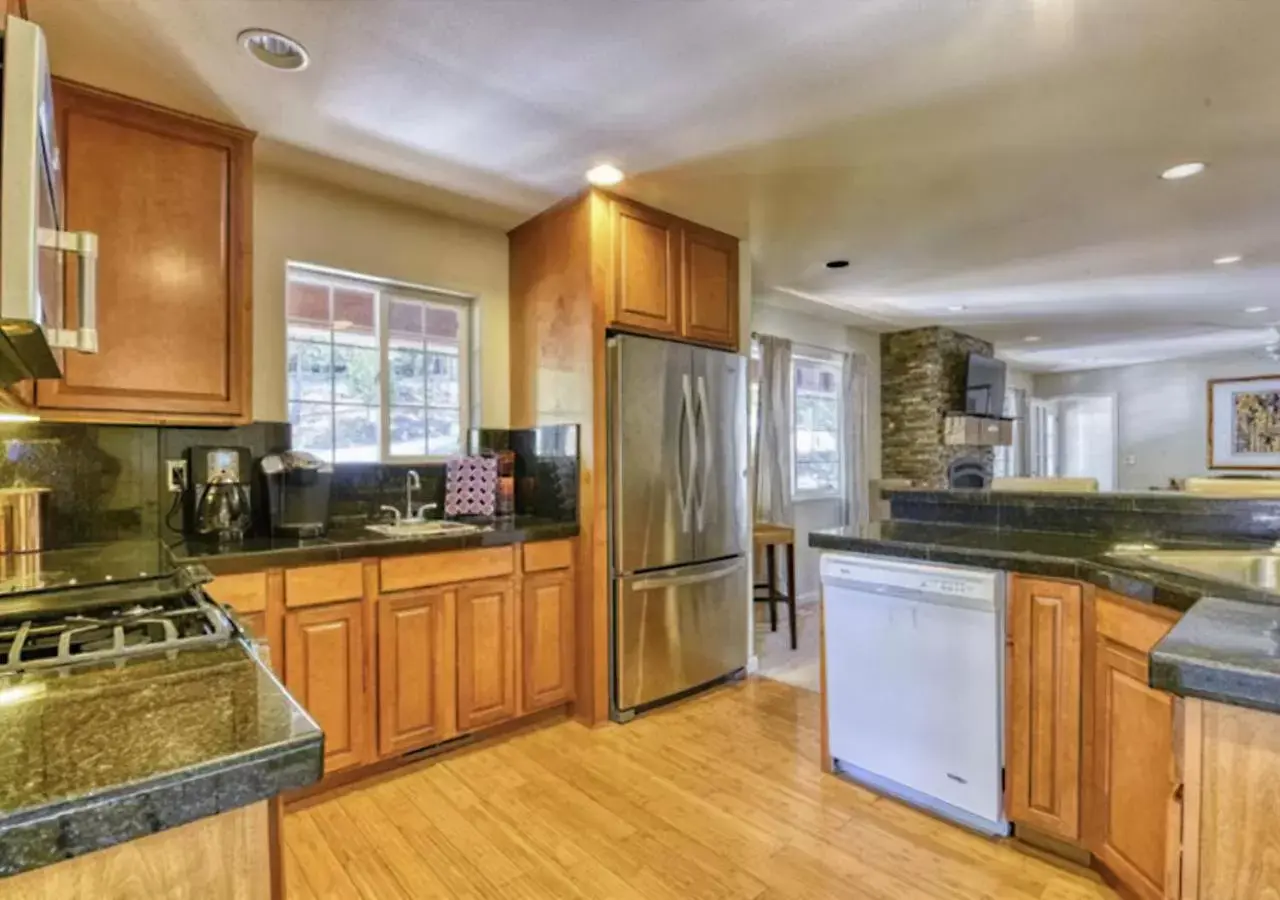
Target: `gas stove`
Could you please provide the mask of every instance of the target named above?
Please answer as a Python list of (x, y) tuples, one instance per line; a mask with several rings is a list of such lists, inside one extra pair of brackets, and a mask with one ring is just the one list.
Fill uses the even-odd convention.
[(48, 611), (25, 618), (0, 622), (0, 675), (40, 669), (94, 663), (119, 662), (147, 654), (165, 654), (224, 643), (240, 633), (233, 620), (197, 587), (166, 594), (156, 593), (142, 601), (131, 600), (114, 605), (102, 604), (83, 611)]

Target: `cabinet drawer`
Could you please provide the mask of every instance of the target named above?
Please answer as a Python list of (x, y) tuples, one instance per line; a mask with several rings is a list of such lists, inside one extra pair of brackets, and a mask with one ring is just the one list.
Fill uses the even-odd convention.
[(237, 612), (252, 613), (265, 610), (267, 603), (267, 577), (265, 572), (256, 572), (243, 574), (220, 576), (206, 586), (205, 590), (213, 599), (230, 607)]
[(285, 602), (288, 607), (304, 607), (339, 601), (360, 599), (363, 594), (362, 566), (360, 562), (350, 562), (291, 569), (285, 572)]
[(534, 572), (567, 568), (572, 565), (573, 551), (572, 541), (566, 540), (531, 543), (522, 546), (524, 572)]
[(473, 581), (505, 576), (514, 572), (514, 547), (501, 547), (454, 551), (383, 559), (380, 564), (381, 591), (385, 593), (429, 586)]

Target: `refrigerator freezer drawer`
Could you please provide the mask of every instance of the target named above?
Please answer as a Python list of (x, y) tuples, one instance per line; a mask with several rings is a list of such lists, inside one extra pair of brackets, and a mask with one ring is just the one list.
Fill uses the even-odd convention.
[(631, 576), (615, 580), (615, 694), (618, 710), (632, 709), (706, 683), (746, 666), (749, 616), (748, 565), (742, 556), (729, 559)]

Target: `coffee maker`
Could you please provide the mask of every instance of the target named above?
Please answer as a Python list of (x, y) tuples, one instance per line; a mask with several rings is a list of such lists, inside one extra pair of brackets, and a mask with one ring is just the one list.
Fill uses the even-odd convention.
[(261, 462), (271, 535), (302, 538), (323, 536), (326, 527), (333, 469), (331, 465), (312, 454), (302, 451), (289, 451), (265, 456)]
[(242, 447), (194, 446), (186, 453), (190, 485), (184, 496), (184, 531), (191, 535), (221, 541), (234, 541), (242, 538), (252, 523), (252, 508), (250, 480), (252, 466), (250, 450)]

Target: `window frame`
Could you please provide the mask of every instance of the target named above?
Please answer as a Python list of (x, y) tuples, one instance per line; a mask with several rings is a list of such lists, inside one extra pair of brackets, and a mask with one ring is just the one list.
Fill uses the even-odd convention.
[[(478, 331), (477, 321), (478, 298), (474, 295), (340, 270), (312, 264), (287, 261), (285, 276), (285, 300), (283, 311), (286, 351), (285, 403), (287, 418), (290, 402), (287, 367), (289, 334), (288, 289), (290, 281), (309, 282), (332, 290), (340, 287), (374, 293), (374, 327), (378, 352), (378, 428), (377, 457), (371, 464), (394, 465), (437, 464), (467, 452), (468, 437), (475, 414), (474, 399), (478, 394), (478, 350), (473, 337)], [(391, 455), (391, 380), (388, 376), (390, 359), (389, 311), (392, 300), (421, 302), (425, 305), (452, 308), (458, 313), (458, 396), (459, 440), (457, 452), (450, 454)], [(336, 425), (335, 421), (335, 447), (331, 448), (332, 465), (370, 465), (370, 461), (336, 460)], [(430, 405), (424, 392), (424, 429), (428, 427)], [(332, 399), (326, 404), (332, 408), (338, 405)]]
[[(846, 492), (846, 463), (849, 450), (845, 436), (844, 422), (845, 414), (840, 395), (843, 389), (844, 368), (848, 363), (846, 354), (815, 347), (793, 346), (792, 357), (789, 375), (789, 388), (791, 400), (791, 443), (790, 488), (793, 502), (801, 502), (825, 500), (844, 500)], [(797, 363), (801, 361), (820, 364), (834, 368), (837, 376), (835, 404), (836, 412), (837, 483), (833, 489), (799, 490), (797, 467), (799, 463), (797, 417), (799, 403), (798, 398), (796, 372)]]

